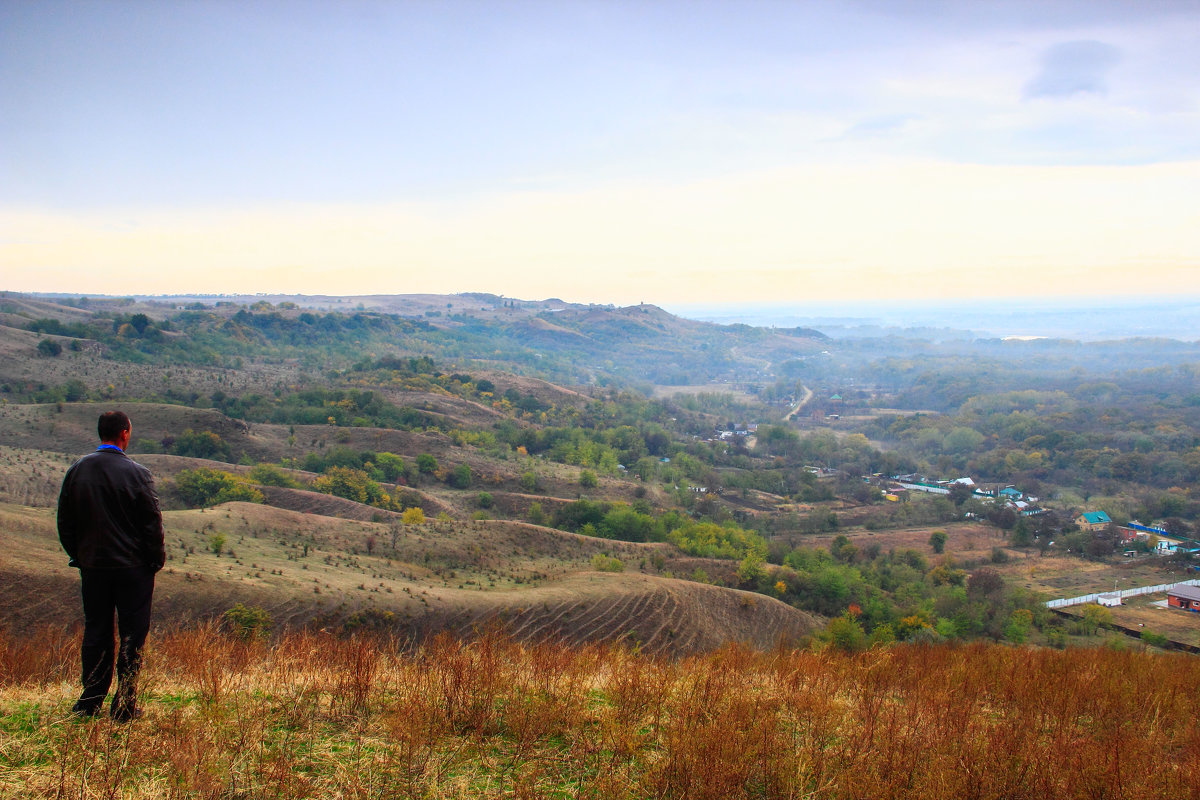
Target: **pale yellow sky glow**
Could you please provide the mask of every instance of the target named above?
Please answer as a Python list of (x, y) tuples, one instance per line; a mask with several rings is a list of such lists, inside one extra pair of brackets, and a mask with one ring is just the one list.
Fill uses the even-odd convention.
[(908, 163), (790, 168), (679, 184), (621, 182), (574, 192), (495, 194), (449, 205), (283, 205), (236, 209), (128, 209), (90, 213), (0, 209), (0, 265), (5, 290), (70, 292), (79, 294), (270, 293), (340, 294), (487, 291), (534, 300), (554, 296), (582, 302), (662, 303), (1025, 296), (1200, 293), (1200, 161), (1147, 166), (1025, 167)]

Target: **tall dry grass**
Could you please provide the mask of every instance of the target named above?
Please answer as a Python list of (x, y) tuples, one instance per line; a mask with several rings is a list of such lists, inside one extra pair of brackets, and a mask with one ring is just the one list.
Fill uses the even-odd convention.
[(192, 798), (588, 797), (593, 798), (1183, 798), (1200, 796), (1200, 658), (1104, 649), (1056, 651), (987, 645), (894, 647), (853, 655), (830, 651), (754, 652), (739, 646), (684, 660), (654, 659), (617, 646), (565, 647), (550, 643), (520, 645), (491, 633), (469, 642), (442, 636), (415, 648), (380, 639), (293, 632), (274, 642), (243, 641), (208, 626), (153, 638), (143, 672), (144, 719), (130, 726), (70, 720), (77, 639), (57, 630), (26, 638), (0, 634), (0, 795), (5, 797)]

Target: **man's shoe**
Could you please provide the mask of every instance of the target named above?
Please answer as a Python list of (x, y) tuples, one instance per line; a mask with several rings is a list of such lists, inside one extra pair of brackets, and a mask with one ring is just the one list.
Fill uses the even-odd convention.
[(100, 707), (96, 706), (87, 706), (76, 703), (71, 710), (72, 716), (79, 720), (87, 720), (96, 717), (100, 712)]
[(115, 722), (124, 724), (140, 719), (144, 716), (144, 712), (140, 709), (133, 709), (122, 708), (111, 710), (111, 719)]

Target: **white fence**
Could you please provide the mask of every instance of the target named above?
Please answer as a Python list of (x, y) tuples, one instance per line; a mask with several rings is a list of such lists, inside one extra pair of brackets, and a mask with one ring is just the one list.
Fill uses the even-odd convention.
[(1095, 593), (1077, 597), (1052, 600), (1045, 603), (1048, 608), (1060, 608), (1093, 602), (1097, 602), (1101, 595), (1110, 595), (1114, 594), (1122, 598), (1154, 593), (1165, 592), (1177, 586), (1185, 585), (1200, 586), (1200, 578), (1187, 581), (1121, 590), (1113, 592), (1107, 592)]

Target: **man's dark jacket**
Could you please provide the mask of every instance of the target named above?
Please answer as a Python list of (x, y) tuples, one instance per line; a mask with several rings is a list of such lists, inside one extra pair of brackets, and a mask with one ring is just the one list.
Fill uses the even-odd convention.
[(105, 448), (84, 456), (72, 465), (64, 479), (58, 503), (58, 530), (61, 543), (70, 558), (70, 566), (88, 569), (112, 569), (138, 567), (161, 569), (165, 562), (164, 536), (158, 499), (150, 472), (118, 450)]

